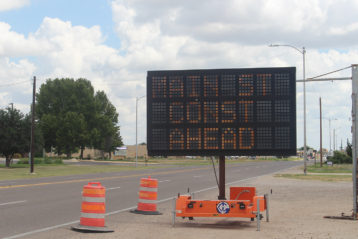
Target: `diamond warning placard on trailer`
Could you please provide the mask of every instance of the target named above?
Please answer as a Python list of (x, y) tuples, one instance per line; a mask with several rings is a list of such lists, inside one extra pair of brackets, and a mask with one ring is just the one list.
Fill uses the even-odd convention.
[(147, 133), (148, 155), (152, 156), (189, 155), (214, 156), (235, 155), (296, 155), (296, 70), (293, 66), (287, 68), (217, 69), (209, 70), (149, 71), (147, 77)]

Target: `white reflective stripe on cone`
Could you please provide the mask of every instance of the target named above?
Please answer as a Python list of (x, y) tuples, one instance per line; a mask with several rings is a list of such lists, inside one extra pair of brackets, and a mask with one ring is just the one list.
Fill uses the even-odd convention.
[(152, 204), (156, 204), (156, 200), (149, 200), (143, 199), (139, 199), (139, 202), (142, 203), (146, 203), (149, 204), (147, 203)]
[(140, 187), (140, 191), (156, 192), (157, 192), (158, 188), (152, 188), (144, 187)]
[(105, 198), (103, 197), (82, 197), (82, 201), (87, 202), (101, 202), (105, 203)]
[(81, 216), (83, 218), (90, 218), (101, 219), (105, 217), (105, 214), (89, 213), (83, 213), (82, 211)]

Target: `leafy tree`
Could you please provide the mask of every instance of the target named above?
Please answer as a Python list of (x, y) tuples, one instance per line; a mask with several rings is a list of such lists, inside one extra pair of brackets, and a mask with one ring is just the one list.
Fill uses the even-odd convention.
[(40, 120), (41, 127), (45, 141), (46, 150), (49, 151), (51, 146), (55, 146), (58, 153), (64, 153), (69, 157), (74, 152), (80, 149), (81, 153), (80, 157), (83, 158), (83, 151), (86, 146), (94, 146), (95, 148), (110, 152), (117, 146), (121, 144), (121, 139), (118, 124), (118, 114), (115, 107), (111, 103), (104, 92), (100, 91), (95, 94), (90, 81), (83, 79), (74, 80), (72, 79), (49, 79), (40, 87), (40, 91), (37, 95), (37, 110)]
[(90, 145), (90, 136), (88, 128), (88, 121), (93, 121), (94, 99), (93, 100), (94, 90), (89, 80), (83, 79), (74, 80), (72, 79), (57, 79), (53, 80), (49, 79), (40, 87), (40, 91), (37, 95), (37, 112), (39, 116), (41, 127), (45, 141), (45, 147), (47, 151), (50, 151), (51, 146), (55, 146), (58, 153), (65, 153), (68, 157), (79, 148), (84, 149), (84, 147)]
[(95, 96), (95, 110), (96, 114), (95, 117), (96, 121), (95, 126), (96, 131), (92, 132), (98, 137), (92, 137), (96, 140), (92, 143), (96, 148), (104, 151), (110, 153), (117, 147), (123, 145), (122, 140), (120, 134), (120, 129), (118, 125), (117, 127), (118, 121), (118, 114), (115, 107), (113, 105), (108, 99), (106, 95), (103, 91), (98, 91)]
[(58, 153), (65, 153), (69, 159), (71, 154), (77, 151), (79, 146), (86, 140), (86, 124), (85, 119), (83, 115), (76, 112), (66, 112), (63, 117), (60, 118), (60, 125), (62, 126), (57, 129), (56, 137), (58, 149)]
[(352, 158), (350, 157), (346, 154), (342, 152), (338, 151), (334, 151), (334, 155), (332, 157), (328, 157), (327, 161), (331, 161), (335, 164), (347, 164), (352, 163)]
[(27, 117), (18, 110), (9, 107), (4, 110), (0, 110), (0, 153), (4, 155), (6, 159), (6, 167), (10, 167), (11, 162), (14, 155), (16, 153), (24, 154), (25, 152), (29, 152), (30, 140), (30, 131), (31, 123), (30, 118), (27, 114)]
[(352, 145), (347, 139), (346, 153), (348, 156), (352, 158)]
[[(307, 145), (306, 144), (306, 149), (307, 151), (311, 149), (313, 150), (313, 148)], [(303, 151), (304, 150), (304, 146), (303, 146), (299, 148), (298, 149), (298, 150)]]

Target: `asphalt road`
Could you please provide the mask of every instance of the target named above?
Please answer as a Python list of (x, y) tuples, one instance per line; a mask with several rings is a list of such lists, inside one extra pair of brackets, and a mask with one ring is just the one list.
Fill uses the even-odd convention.
[[(158, 179), (159, 184), (158, 195), (158, 201), (164, 201), (180, 193), (186, 193), (188, 188), (193, 192), (217, 187), (212, 165), (207, 166), (195, 166), (185, 167), (181, 166), (162, 169), (132, 171), (128, 172), (109, 173), (86, 175), (78, 175), (37, 179), (0, 181), (0, 238), (24, 238), (28, 235), (41, 230), (63, 225), (69, 225), (80, 219), (81, 193), (83, 186), (92, 181), (101, 182), (106, 188), (106, 212), (110, 214), (136, 207), (138, 199), (139, 182), (141, 178), (149, 176)], [(226, 164), (226, 183), (240, 186), (239, 181), (245, 179), (276, 172), (284, 169), (302, 164), (302, 162), (278, 161), (254, 161), (245, 163)]]

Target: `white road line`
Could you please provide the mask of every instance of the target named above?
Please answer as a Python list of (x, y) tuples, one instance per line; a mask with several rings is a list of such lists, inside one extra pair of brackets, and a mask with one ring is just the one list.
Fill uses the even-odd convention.
[(37, 233), (48, 231), (54, 229), (65, 226), (81, 222), (78, 220), (76, 221), (74, 221), (66, 223), (59, 225), (54, 226), (45, 228), (32, 231), (20, 234), (19, 234), (12, 236), (4, 238), (2, 239), (13, 239), (23, 237)]
[(17, 204), (26, 202), (26, 200), (22, 200), (24, 201), (16, 201), (4, 203), (1, 203), (0, 206), (9, 205), (13, 204)]
[(158, 181), (159, 183), (166, 182), (170, 182), (172, 180), (161, 180), (163, 181)]
[(114, 187), (110, 188), (106, 188), (107, 191), (117, 189), (121, 188), (119, 187)]
[[(34, 234), (36, 233), (48, 231), (54, 229), (73, 224), (78, 223), (79, 223), (79, 220), (75, 220), (77, 221), (74, 221), (58, 225), (41, 229), (36, 230), (20, 234), (19, 234), (9, 237), (3, 238), (6, 239), (13, 239), (22, 237)], [(269, 173), (253, 177), (232, 182), (226, 184), (226, 185), (230, 185), (236, 183), (246, 181), (264, 176), (277, 173), (294, 167), (296, 167), (299, 165), (294, 165), (296, 166), (289, 167), (284, 169)], [(137, 208), (137, 206), (133, 206), (133, 207), (128, 208), (110, 212), (105, 214), (106, 216), (115, 214), (131, 210)], [(216, 186), (210, 187), (200, 190), (193, 192), (196, 193), (202, 192), (218, 188), (217, 187), (217, 184)], [(177, 197), (175, 196), (173, 197), (172, 197), (160, 200), (157, 200), (157, 203), (167, 202), (166, 201), (172, 200)]]

